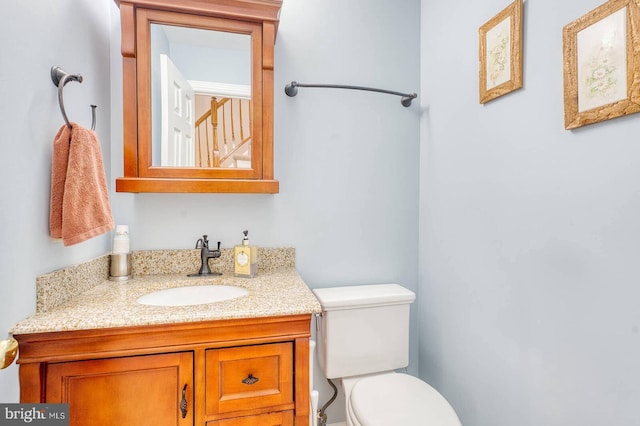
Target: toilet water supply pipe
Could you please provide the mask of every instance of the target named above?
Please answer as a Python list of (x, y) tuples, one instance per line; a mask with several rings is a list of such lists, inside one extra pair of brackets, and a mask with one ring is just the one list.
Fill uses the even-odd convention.
[(337, 396), (338, 392), (336, 385), (329, 379), (327, 377), (327, 381), (333, 389), (333, 394), (331, 398), (318, 410), (318, 426), (326, 426), (327, 418), (325, 411), (335, 400)]
[[(326, 426), (327, 422), (327, 416), (325, 412), (329, 405), (335, 401), (338, 392), (337, 388), (331, 380), (327, 378), (328, 382), (333, 389), (333, 396), (318, 410), (319, 391), (313, 390), (312, 380), (310, 380), (311, 387), (312, 415), (311, 426)], [(319, 329), (320, 325), (320, 318), (323, 313), (316, 313), (315, 316), (316, 336), (320, 335)], [(311, 364), (310, 371), (311, 378), (313, 378), (313, 373), (315, 365), (313, 361), (313, 355), (310, 355), (310, 360)], [(310, 353), (313, 354), (315, 351), (316, 341), (310, 341)]]
[[(333, 396), (318, 410), (319, 391), (313, 390), (312, 380), (310, 380), (311, 388), (312, 417), (310, 425), (313, 426), (326, 426), (327, 420), (326, 410), (335, 400), (337, 398), (338, 390), (335, 384), (331, 380), (327, 378), (327, 381), (333, 390)], [(320, 335), (319, 329), (320, 325), (320, 321), (319, 320), (323, 313), (316, 313), (315, 316), (316, 336)], [(310, 370), (311, 379), (312, 378), (315, 365), (313, 361), (313, 355), (311, 355), (310, 360), (311, 365)], [(313, 354), (315, 351), (316, 341), (310, 341), (310, 353)]]

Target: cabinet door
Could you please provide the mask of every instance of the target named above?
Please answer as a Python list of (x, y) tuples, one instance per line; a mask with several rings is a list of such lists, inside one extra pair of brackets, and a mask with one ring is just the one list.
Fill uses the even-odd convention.
[(283, 411), (285, 412), (280, 412), (251, 416), (235, 418), (217, 421), (207, 422), (207, 426), (293, 426), (294, 424), (292, 411)]
[[(46, 373), (46, 402), (69, 403), (70, 426), (115, 426), (134, 425), (179, 426), (193, 425), (193, 356), (191, 352), (91, 360), (49, 364)], [(181, 405), (186, 405), (186, 414), (183, 418)]]
[(293, 346), (291, 342), (206, 350), (206, 415), (212, 417), (233, 417), (245, 414), (255, 414), (247, 411), (254, 410), (268, 411), (284, 410), (293, 408)]

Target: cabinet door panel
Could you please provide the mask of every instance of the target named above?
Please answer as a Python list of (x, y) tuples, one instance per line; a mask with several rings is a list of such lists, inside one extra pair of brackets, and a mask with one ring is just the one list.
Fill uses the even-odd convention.
[[(69, 403), (70, 426), (94, 425), (109, 426), (137, 425), (184, 426), (193, 425), (193, 357), (191, 352), (81, 361), (51, 364), (47, 365), (47, 375), (46, 402)], [(188, 409), (187, 414), (183, 419), (180, 408), (183, 390)]]
[(206, 356), (206, 415), (215, 415), (246, 410), (280, 406), (293, 403), (293, 346), (291, 342), (208, 350)]

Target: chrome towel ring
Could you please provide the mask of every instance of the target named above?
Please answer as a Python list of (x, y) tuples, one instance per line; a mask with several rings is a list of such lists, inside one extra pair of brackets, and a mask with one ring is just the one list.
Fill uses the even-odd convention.
[[(70, 81), (74, 81), (82, 83), (83, 77), (78, 74), (76, 75), (67, 73), (59, 67), (53, 66), (51, 69), (51, 77), (53, 82), (58, 88), (58, 97), (60, 109), (64, 120), (68, 127), (72, 128), (64, 107), (63, 94), (63, 87)], [(96, 118), (96, 105), (91, 105), (92, 113), (92, 121), (91, 130), (95, 130)]]

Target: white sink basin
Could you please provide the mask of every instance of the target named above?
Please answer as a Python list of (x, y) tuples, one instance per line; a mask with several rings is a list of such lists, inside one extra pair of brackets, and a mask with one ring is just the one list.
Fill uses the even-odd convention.
[(240, 287), (224, 285), (199, 285), (197, 286), (187, 286), (168, 289), (157, 291), (144, 295), (137, 299), (137, 303), (146, 305), (163, 306), (184, 306), (204, 304), (228, 300), (244, 296), (248, 294), (248, 290)]

